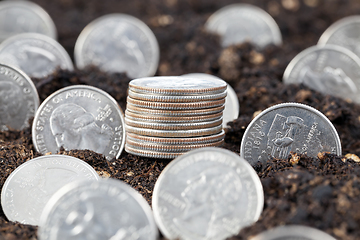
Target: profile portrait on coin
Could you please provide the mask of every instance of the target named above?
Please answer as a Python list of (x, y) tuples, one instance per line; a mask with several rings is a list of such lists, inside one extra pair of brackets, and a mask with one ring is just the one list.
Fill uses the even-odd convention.
[(216, 166), (207, 169), (203, 171), (196, 177), (187, 181), (187, 185), (181, 194), (181, 195), (186, 203), (186, 207), (182, 215), (173, 219), (175, 225), (179, 227), (182, 231), (186, 230), (193, 234), (212, 239), (212, 238), (217, 237), (217, 234), (227, 230), (224, 226), (224, 219), (232, 220), (233, 216), (233, 213), (236, 208), (236, 204), (241, 196), (242, 186), (241, 181), (235, 172), (229, 168)]
[(22, 106), (23, 102), (23, 97), (20, 87), (13, 83), (8, 81), (4, 81), (6, 82), (0, 82), (0, 129), (2, 129), (6, 128), (6, 125), (16, 118)]
[(92, 150), (98, 153), (102, 153), (109, 144), (113, 133), (112, 128), (106, 124), (102, 124), (101, 128), (96, 122), (95, 117), (89, 112), (88, 112), (82, 107), (76, 104), (71, 103), (67, 104), (62, 104), (53, 111), (50, 118), (50, 126), (52, 133), (55, 138), (56, 143), (59, 148), (64, 147), (65, 150), (78, 149), (87, 149)]
[(111, 29), (111, 35), (104, 35), (98, 40), (99, 44), (91, 50), (94, 57), (96, 61), (95, 65), (99, 65), (104, 70), (113, 72), (115, 69), (117, 73), (118, 72), (127, 72), (128, 76), (134, 77), (139, 75), (142, 69), (145, 64), (145, 57), (141, 50), (139, 45), (137, 41), (131, 38), (128, 32), (130, 33), (129, 27), (125, 24), (118, 24)]

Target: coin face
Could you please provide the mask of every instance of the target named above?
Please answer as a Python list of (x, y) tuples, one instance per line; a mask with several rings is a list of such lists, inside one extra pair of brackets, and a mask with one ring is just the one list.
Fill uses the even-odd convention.
[(17, 67), (22, 70), (31, 77), (42, 78), (40, 77), (45, 77), (52, 73), (58, 68), (70, 70), (73, 70), (73, 64), (68, 54), (62, 46), (58, 42), (51, 38), (41, 34), (33, 33), (24, 33), (11, 37), (0, 44), (0, 61)]
[(249, 4), (232, 4), (222, 8), (209, 17), (205, 25), (205, 29), (211, 32), (219, 34), (222, 39), (222, 46), (226, 47), (231, 45), (249, 41), (262, 48), (270, 44), (281, 45), (282, 43), (282, 38), (280, 30), (273, 18), (266, 12), (260, 8)]
[(360, 59), (352, 52), (342, 47), (333, 45), (325, 45), (321, 47), (316, 46), (311, 47), (301, 52), (290, 62), (285, 71), (283, 77), (283, 82), (286, 84), (303, 84), (310, 88), (323, 93), (333, 95), (342, 98), (351, 100), (357, 103), (360, 103)]
[(88, 149), (104, 155), (108, 160), (119, 157), (123, 149), (125, 141), (125, 133), (123, 113), (115, 100), (107, 93), (97, 88), (84, 85), (76, 85), (61, 89), (49, 96), (40, 106), (34, 118), (32, 129), (32, 136), (34, 145), (36, 150), (44, 154), (49, 152), (56, 153), (62, 146), (65, 150), (78, 149)]
[(153, 76), (157, 70), (159, 59), (159, 47), (155, 36), (148, 26), (137, 18), (124, 14), (110, 14), (99, 18), (90, 23), (81, 33), (77, 40), (75, 47), (74, 54), (76, 65), (80, 69), (90, 65), (96, 65), (104, 71), (111, 72), (127, 72), (128, 77), (135, 78), (140, 77)]
[(350, 16), (339, 20), (330, 26), (322, 35), (319, 40), (318, 45), (332, 44), (344, 47), (348, 49), (354, 53), (360, 58), (360, 50), (359, 46), (360, 34), (360, 16)]
[(148, 204), (139, 193), (126, 184), (118, 180), (112, 179), (104, 179), (98, 182), (88, 182), (88, 181), (72, 183), (59, 190), (50, 200), (46, 206), (41, 217), (38, 234), (40, 240), (86, 239), (147, 240), (154, 240), (158, 238), (158, 231), (155, 223), (153, 219), (151, 210)]
[(54, 39), (57, 37), (56, 28), (54, 23), (50, 17), (47, 12), (35, 3), (28, 1), (0, 1), (0, 22), (2, 23), (0, 29), (0, 42), (12, 36), (22, 33), (26, 33), (30, 32), (43, 34), (50, 37)]
[(225, 91), (227, 86), (226, 82), (218, 78), (209, 79), (199, 78), (195, 78), (172, 76), (156, 76), (158, 77), (141, 78), (130, 81), (129, 85), (129, 89), (135, 92), (145, 93), (152, 94), (178, 95), (205, 94), (212, 94), (221, 93)]
[(240, 150), (240, 155), (246, 159), (251, 165), (255, 165), (258, 161), (265, 163), (271, 157), (281, 159), (287, 158), (290, 152), (294, 152), (302, 154), (306, 154), (311, 157), (317, 157), (318, 152), (328, 152), (341, 156), (341, 145), (339, 137), (336, 130), (330, 121), (319, 111), (309, 106), (296, 103), (285, 103), (273, 106), (261, 112), (258, 116), (251, 121), (246, 130), (242, 139)]
[(6, 180), (1, 192), (1, 204), (6, 217), (11, 221), (17, 221), (23, 224), (38, 225), (41, 214), (45, 205), (56, 191), (68, 183), (79, 180), (99, 180), (99, 177), (95, 170), (87, 163), (79, 159), (64, 155), (50, 155), (43, 156), (27, 161), (14, 170)]
[(22, 129), (29, 126), (28, 120), (33, 117), (39, 105), (39, 99), (37, 91), (32, 81), (26, 74), (19, 70), (15, 68), (5, 64), (0, 64), (0, 130), (3, 131), (8, 130), (9, 127), (13, 129), (21, 130)]
[(164, 236), (169, 239), (224, 239), (239, 232), (240, 229), (253, 223), (259, 218), (263, 208), (264, 199), (262, 186), (259, 178), (253, 168), (242, 158), (228, 150), (217, 148), (203, 148), (188, 152), (174, 160), (162, 171), (154, 187), (152, 202), (155, 220)]
[(286, 226), (282, 226), (271, 229), (263, 232), (254, 237), (250, 238), (250, 240), (320, 240), (318, 239), (325, 240), (335, 240), (335, 238), (324, 232), (314, 228), (305, 226), (297, 225), (290, 225)]
[[(225, 101), (225, 108), (223, 112), (223, 128), (227, 127), (227, 123), (232, 121), (238, 118), (240, 107), (237, 95), (233, 88), (228, 84), (227, 85), (227, 95)], [(217, 77), (209, 74), (201, 73), (191, 73), (189, 74), (182, 75), (185, 77), (190, 77), (206, 79), (221, 79)]]

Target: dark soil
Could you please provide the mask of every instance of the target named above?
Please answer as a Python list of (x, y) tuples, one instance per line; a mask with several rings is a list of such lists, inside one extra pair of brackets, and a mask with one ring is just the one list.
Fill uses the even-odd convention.
[[(356, 0), (269, 0), (242, 1), (224, 0), (134, 0), (130, 1), (110, 0), (34, 0), (49, 12), (57, 27), (60, 42), (72, 56), (76, 39), (82, 29), (91, 21), (105, 14), (116, 12), (131, 14), (147, 23), (154, 32), (159, 42), (161, 53), (157, 75), (178, 75), (195, 72), (204, 72), (219, 76), (234, 87), (240, 102), (240, 118), (228, 124), (224, 148), (238, 153), (243, 134), (250, 121), (257, 112), (277, 103), (296, 102), (307, 104), (323, 112), (331, 121), (338, 131), (342, 144), (343, 154), (350, 154), (360, 155), (360, 106), (331, 96), (325, 96), (304, 86), (289, 86), (282, 83), (282, 75), (289, 61), (302, 50), (317, 43), (320, 36), (329, 25), (343, 17), (360, 13), (360, 2)], [(264, 210), (258, 222), (242, 231), (230, 239), (245, 239), (267, 229), (284, 224), (300, 224), (315, 227), (328, 233), (339, 239), (360, 239), (360, 207), (357, 207), (360, 199), (360, 164), (352, 160), (323, 153), (316, 158), (293, 154), (286, 160), (271, 159), (265, 165), (255, 167), (263, 184), (265, 196)], [(234, 2), (248, 2), (263, 8), (271, 14), (279, 25), (283, 36), (283, 46), (270, 46), (263, 50), (258, 50), (248, 43), (222, 49), (219, 44), (219, 38), (204, 31), (203, 26), (208, 17), (219, 8)], [(109, 163), (100, 155), (90, 151), (75, 150), (61, 153), (80, 158), (92, 165), (100, 175), (119, 179), (128, 183), (142, 194), (151, 203), (152, 191), (157, 178), (168, 161), (139, 157), (123, 152), (119, 159)], [(48, 77), (41, 79), (33, 79), (38, 89), (41, 101), (53, 92), (63, 87), (76, 84), (86, 84), (98, 87), (106, 91), (116, 99), (125, 111), (127, 86), (130, 79), (124, 74), (106, 74), (93, 67), (81, 71), (58, 71)], [(0, 188), (15, 168), (24, 162), (40, 155), (33, 148), (30, 128), (22, 131), (10, 131), (0, 133)], [(9, 222), (0, 209), (0, 239), (37, 239), (35, 227)]]

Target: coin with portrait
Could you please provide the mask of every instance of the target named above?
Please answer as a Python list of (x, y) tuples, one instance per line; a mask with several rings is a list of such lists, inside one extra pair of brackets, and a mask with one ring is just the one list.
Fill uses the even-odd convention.
[(29, 126), (29, 119), (33, 117), (39, 105), (39, 99), (37, 91), (31, 79), (24, 73), (20, 70), (16, 68), (9, 65), (0, 63), (0, 130), (4, 131), (10, 128), (20, 130), (24, 128)]
[(88, 164), (82, 160), (70, 156), (62, 155), (49, 155), (35, 158), (22, 164), (14, 170), (6, 180), (1, 192), (1, 206), (7, 218), (11, 221), (16, 221), (23, 224), (38, 225), (41, 214), (45, 205), (49, 200), (53, 194), (63, 186), (71, 182), (81, 180), (87, 180), (98, 181), (99, 177), (95, 170)]
[(44, 154), (48, 152), (57, 153), (62, 147), (66, 150), (76, 149), (91, 150), (104, 155), (108, 160), (119, 157), (124, 146), (125, 138), (125, 132), (123, 115), (122, 111), (116, 101), (107, 93), (97, 88), (84, 85), (76, 85), (61, 89), (49, 96), (40, 106), (35, 116), (32, 128), (32, 132), (33, 142), (36, 150)]
[(73, 70), (73, 65), (70, 57), (64, 48), (56, 41), (50, 37), (35, 33), (24, 33), (11, 37), (0, 44), (0, 61), (17, 67), (31, 77), (39, 78), (48, 76), (58, 68), (69, 70)]
[(126, 72), (129, 77), (133, 78), (150, 76), (154, 75), (157, 69), (159, 60), (159, 47), (155, 36), (149, 27), (140, 20), (132, 16), (125, 14), (110, 14), (101, 17), (95, 20), (85, 27), (77, 39), (74, 52), (76, 66), (81, 69), (90, 65), (94, 65), (107, 72)]
[(210, 147), (193, 150), (173, 160), (161, 173), (154, 187), (152, 202), (155, 220), (164, 236), (170, 239), (187, 239), (191, 240), (206, 239), (224, 239), (239, 232), (241, 228), (248, 226), (257, 221), (262, 211), (264, 202), (262, 185), (254, 169), (242, 158), (231, 151), (219, 148)]

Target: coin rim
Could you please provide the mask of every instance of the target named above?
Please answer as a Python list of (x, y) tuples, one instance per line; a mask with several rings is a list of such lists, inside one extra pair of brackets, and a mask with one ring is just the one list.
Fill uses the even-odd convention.
[[(126, 110), (130, 111), (130, 112), (138, 114), (142, 114), (152, 116), (172, 117), (183, 116), (195, 116), (210, 115), (218, 113), (223, 112), (225, 105), (223, 105), (215, 107), (200, 109), (186, 110), (175, 110), (155, 109), (148, 109), (140, 107), (132, 106), (130, 104), (130, 109), (128, 105), (127, 104)], [(140, 110), (142, 111), (137, 111)]]
[(322, 120), (328, 124), (328, 126), (333, 134), (334, 135), (338, 156), (342, 155), (342, 148), (340, 139), (336, 129), (329, 119), (321, 112), (318, 110), (310, 106), (300, 103), (291, 102), (289, 103), (282, 103), (274, 105), (264, 110), (251, 121), (248, 125), (243, 135), (242, 140), (240, 146), (240, 156), (242, 156), (245, 160), (244, 153), (245, 139), (249, 132), (253, 124), (266, 114), (273, 111), (277, 110), (281, 108), (288, 108), (290, 107), (301, 108), (315, 114), (315, 115), (319, 116)]
[[(50, 161), (52, 157), (53, 158), (66, 158), (73, 161), (81, 161), (82, 166), (86, 167), (94, 176), (96, 180), (97, 181), (101, 180), (98, 174), (94, 168), (91, 165), (84, 161), (78, 158), (66, 155), (56, 154), (52, 155), (46, 155), (37, 157), (26, 161), (18, 166), (7, 178), (1, 190), (1, 205), (4, 213), (8, 220), (13, 221), (19, 221), (15, 219), (14, 220), (12, 215), (7, 215), (8, 211), (6, 207), (5, 198), (6, 198), (5, 193), (9, 185), (14, 177), (21, 171), (29, 165), (39, 160), (43, 160), (49, 158)], [(31, 225), (33, 224), (28, 224)]]
[(262, 184), (257, 174), (251, 165), (242, 157), (229, 150), (221, 148), (215, 147), (208, 147), (192, 150), (180, 156), (173, 160), (163, 169), (158, 178), (154, 186), (153, 192), (152, 203), (153, 212), (155, 221), (160, 229), (164, 236), (170, 239), (181, 237), (182, 236), (172, 236), (170, 232), (167, 229), (166, 224), (163, 222), (158, 209), (158, 200), (161, 188), (160, 187), (168, 171), (179, 162), (188, 157), (188, 155), (198, 154), (204, 152), (211, 152), (209, 151), (221, 152), (224, 154), (230, 155), (235, 161), (237, 160), (243, 162), (239, 164), (241, 164), (243, 168), (246, 168), (250, 176), (254, 183), (259, 201), (258, 202), (257, 211), (255, 215), (254, 219), (259, 219), (260, 216), (263, 210), (264, 204), (264, 192)]
[[(144, 34), (147, 38), (151, 47), (152, 52), (153, 52), (152, 56), (152, 60), (149, 66), (149, 69), (144, 77), (149, 76), (154, 76), (158, 68), (160, 57), (160, 49), (159, 44), (156, 37), (154, 33), (146, 23), (139, 19), (133, 16), (127, 14), (121, 13), (112, 13), (97, 18), (90, 22), (85, 27), (80, 33), (75, 43), (74, 50), (74, 56), (75, 64), (78, 69), (83, 69), (87, 66), (82, 56), (83, 48), (88, 36), (92, 33), (95, 28), (101, 28), (103, 23), (110, 19), (115, 18), (121, 21), (124, 19), (132, 23), (138, 27)], [(128, 76), (130, 78), (134, 77)]]
[[(70, 85), (72, 86), (65, 87), (58, 90), (53, 93), (46, 98), (41, 104), (38, 109), (38, 110), (35, 115), (33, 120), (32, 131), (32, 139), (35, 150), (40, 153), (39, 149), (37, 145), (36, 136), (36, 123), (38, 119), (39, 114), (39, 109), (41, 109), (55, 96), (69, 90), (78, 88), (81, 89), (86, 89), (105, 95), (106, 98), (117, 107), (116, 110), (120, 116), (120, 119), (122, 127), (123, 132), (122, 137), (123, 140), (117, 155), (116, 154), (116, 158), (117, 160), (120, 156), (124, 148), (125, 143), (126, 129), (124, 118), (124, 115), (120, 106), (116, 100), (109, 94), (103, 90), (102, 89), (87, 85)], [(100, 154), (106, 157), (108, 155), (99, 153)]]
[(49, 31), (49, 35), (45, 34), (44, 35), (51, 37), (49, 38), (57, 39), (57, 31), (56, 26), (54, 22), (46, 10), (44, 9), (39, 5), (33, 2), (21, 0), (22, 1), (18, 0), (16, 1), (1, 1), (0, 6), (0, 11), (4, 9), (14, 7), (18, 7), (29, 10), (29, 9), (34, 11), (33, 12), (41, 18), (44, 22)]

